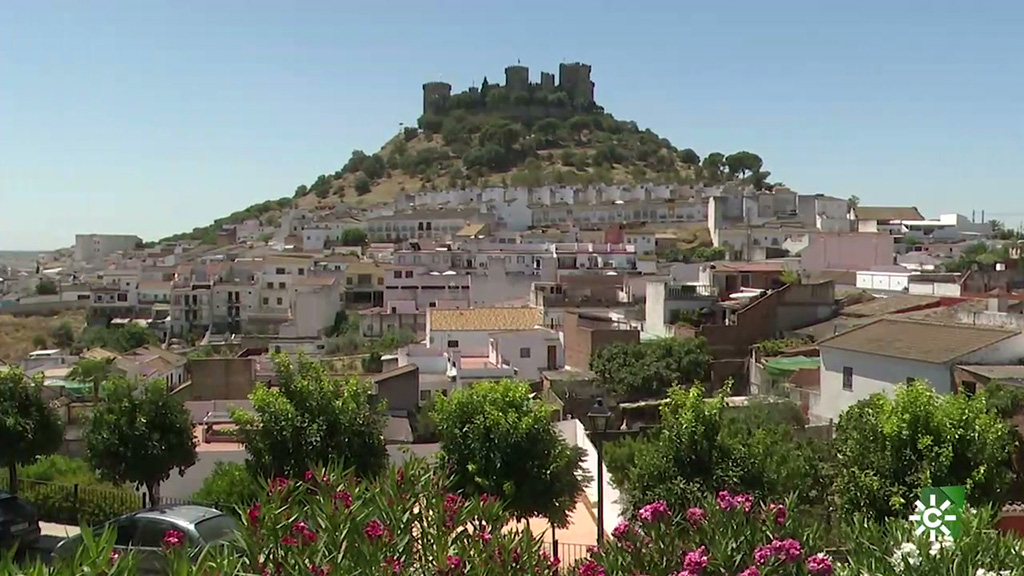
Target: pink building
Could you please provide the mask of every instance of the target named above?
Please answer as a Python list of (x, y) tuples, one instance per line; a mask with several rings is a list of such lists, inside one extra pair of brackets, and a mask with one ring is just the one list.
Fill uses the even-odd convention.
[(813, 233), (808, 235), (808, 244), (800, 253), (801, 268), (810, 273), (826, 270), (867, 270), (880, 266), (893, 266), (895, 257), (893, 237), (887, 234), (877, 233)]

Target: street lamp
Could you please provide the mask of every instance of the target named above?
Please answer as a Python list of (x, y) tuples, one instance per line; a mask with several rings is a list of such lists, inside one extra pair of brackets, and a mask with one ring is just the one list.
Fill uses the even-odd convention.
[(603, 398), (599, 397), (587, 415), (590, 426), (590, 434), (595, 447), (597, 463), (597, 539), (598, 546), (603, 543), (605, 533), (604, 528), (603, 487), (603, 466), (602, 443), (612, 415), (609, 409), (605, 406)]

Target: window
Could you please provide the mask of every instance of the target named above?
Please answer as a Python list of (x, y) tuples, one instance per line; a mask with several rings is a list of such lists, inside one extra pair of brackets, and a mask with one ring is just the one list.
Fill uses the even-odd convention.
[[(120, 521), (116, 524), (116, 531), (115, 546), (122, 547), (128, 547), (130, 544), (138, 528), (138, 520), (132, 517), (128, 517)], [(101, 534), (105, 527), (99, 527), (97, 535)]]
[(276, 268), (275, 273), (278, 275), (282, 275), (286, 274), (286, 269), (284, 268)]
[(457, 340), (451, 340), (451, 339), (447, 341), (447, 347), (450, 348), (458, 348), (459, 346), (459, 341)]
[(169, 522), (152, 518), (142, 518), (137, 520), (138, 524), (138, 529), (132, 541), (132, 546), (147, 548), (161, 548), (163, 538), (167, 531), (177, 527)]
[(412, 270), (408, 270), (406, 271), (405, 272), (405, 278), (412, 278), (414, 273), (413, 272)]
[(266, 306), (267, 305), (269, 305), (269, 299), (268, 297), (264, 297), (263, 299), (262, 297), (262, 304)]
[(352, 285), (353, 283), (353, 278), (349, 276), (350, 277), (346, 277), (346, 284), (348, 285)]
[(383, 285), (384, 283), (384, 279), (382, 276), (377, 278), (377, 284), (379, 285)]
[(286, 283), (284, 282), (279, 282), (278, 284), (278, 288), (284, 290), (282, 289), (286, 289)]
[(849, 391), (853, 391), (853, 368), (848, 366), (843, 368), (843, 375), (842, 386), (843, 390)]
[(283, 305), (283, 299), (280, 297), (279, 296), (276, 300), (277, 305), (279, 306)]
[(301, 268), (299, 268), (298, 271), (298, 275), (300, 276), (304, 276), (305, 274), (305, 269)]
[(127, 302), (128, 298), (127, 294), (122, 292), (118, 292), (116, 296), (118, 302)]
[(436, 308), (437, 304), (437, 301), (432, 301), (428, 303), (428, 307), (431, 308)]
[(519, 351), (520, 358), (530, 358), (531, 356), (531, 349), (528, 347), (521, 347)]
[(402, 277), (402, 272), (398, 270), (397, 270), (393, 272), (393, 277), (396, 279), (401, 279)]
[(427, 402), (430, 400), (431, 396), (431, 390), (420, 390), (419, 395), (419, 400), (422, 402)]
[(266, 287), (268, 289), (273, 289), (274, 287), (274, 286), (273, 282), (267, 282)]

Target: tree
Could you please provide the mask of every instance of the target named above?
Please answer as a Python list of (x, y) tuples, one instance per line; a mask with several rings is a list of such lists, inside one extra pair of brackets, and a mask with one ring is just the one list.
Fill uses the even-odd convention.
[(67, 349), (73, 347), (75, 340), (75, 332), (71, 323), (67, 321), (63, 321), (51, 330), (50, 337), (54, 345), (62, 349)]
[(68, 373), (68, 378), (73, 381), (86, 383), (91, 385), (92, 389), (93, 402), (98, 404), (100, 396), (100, 387), (111, 376), (113, 365), (114, 357), (96, 359), (90, 358), (83, 358), (76, 362)]
[(693, 150), (693, 149), (687, 148), (679, 151), (679, 158), (682, 163), (686, 165), (692, 166), (696, 166), (700, 164), (701, 160), (698, 154)]
[(36, 294), (41, 295), (54, 295), (58, 294), (58, 286), (54, 280), (48, 278), (44, 278), (39, 280), (38, 284), (36, 286)]
[(498, 496), (518, 518), (541, 515), (557, 526), (565, 526), (587, 481), (582, 468), (583, 452), (579, 447), (569, 446), (552, 424), (550, 408), (534, 399), (527, 384), (511, 381), (477, 383), (470, 388), (456, 391), (449, 397), (437, 398), (433, 414), (441, 444), (439, 464), (451, 474), (456, 488), (469, 495), (488, 494)]
[(48, 345), (48, 341), (45, 335), (41, 334), (35, 334), (32, 339), (32, 344), (35, 350), (40, 350), (45, 349)]
[(790, 403), (752, 403), (744, 408), (726, 408), (723, 394), (706, 399), (702, 385), (695, 385), (688, 389), (673, 388), (661, 409), (661, 425), (646, 437), (606, 444), (607, 461), (612, 475), (631, 507), (635, 508), (656, 500), (665, 500), (672, 510), (685, 510), (706, 496), (723, 489), (749, 493), (761, 498), (782, 499), (792, 495), (800, 504), (819, 504), (825, 502), (828, 484), (823, 463), (828, 457), (827, 444), (802, 438), (796, 431), (804, 422), (798, 407)]
[(847, 409), (840, 417), (835, 434), (834, 443), (837, 457), (836, 492), (842, 511), (877, 518), (905, 517), (922, 487), (965, 485), (969, 502), (976, 506), (1002, 503), (1012, 480), (1012, 457), (1016, 438), (997, 412), (989, 409), (983, 396), (942, 395), (920, 380), (910, 384), (897, 387), (893, 398), (877, 393)]
[(361, 173), (356, 176), (354, 184), (354, 188), (358, 195), (362, 196), (370, 193), (372, 189), (372, 184), (370, 179), (364, 174)]
[(32, 380), (26, 377), (20, 368), (0, 369), (0, 447), (0, 464), (8, 469), (10, 491), (17, 493), (17, 467), (32, 464), (37, 458), (54, 453), (60, 448), (63, 441), (63, 425), (59, 415), (42, 397), (42, 380)]
[(309, 194), (309, 189), (305, 184), (299, 185), (296, 189), (294, 193), (294, 198), (301, 198)]
[(724, 161), (730, 173), (733, 177), (743, 177), (749, 174), (754, 174), (760, 172), (763, 165), (763, 160), (756, 154), (746, 151), (739, 151), (725, 157)]
[(238, 434), (248, 453), (247, 463), (253, 472), (262, 477), (276, 476), (297, 477), (315, 466), (344, 465), (362, 476), (374, 475), (386, 466), (387, 456), (383, 434), (385, 417), (382, 408), (371, 403), (371, 392), (368, 384), (355, 378), (341, 379), (331, 377), (322, 364), (301, 355), (295, 364), (286, 356), (278, 354), (273, 359), (280, 386), (272, 389), (260, 384), (250, 395), (254, 413), (236, 411), (231, 415), (238, 427)]
[(191, 414), (184, 404), (168, 394), (166, 383), (160, 381), (132, 382), (121, 376), (115, 376), (105, 381), (105, 400), (94, 406), (86, 430), (87, 459), (103, 479), (118, 483), (130, 483), (146, 489), (152, 506), (160, 503), (159, 486), (176, 468), (180, 476), (196, 462), (196, 445)]
[(686, 386), (704, 381), (707, 377), (711, 359), (704, 338), (664, 338), (633, 344), (613, 344), (600, 349), (591, 359), (590, 368), (598, 377), (606, 389), (625, 400), (634, 400), (663, 397), (674, 386)]
[(96, 348), (104, 348), (116, 352), (126, 352), (143, 346), (156, 344), (158, 340), (156, 334), (145, 327), (134, 323), (130, 323), (121, 327), (87, 327), (82, 333), (76, 346), (83, 349)]
[(725, 157), (722, 153), (716, 152), (708, 154), (701, 163), (702, 172), (705, 179), (710, 182), (720, 182), (723, 176), (723, 168)]
[(367, 236), (366, 232), (358, 228), (350, 228), (343, 230), (340, 239), (343, 246), (363, 246), (367, 241)]

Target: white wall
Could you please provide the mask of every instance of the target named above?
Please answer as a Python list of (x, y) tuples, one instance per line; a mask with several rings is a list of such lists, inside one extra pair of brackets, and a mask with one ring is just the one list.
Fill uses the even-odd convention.
[(900, 291), (908, 289), (910, 274), (902, 274), (878, 272), (863, 271), (856, 274), (856, 287), (863, 289), (883, 290), (892, 291)]
[[(571, 419), (556, 423), (560, 432), (570, 445), (583, 447), (585, 454), (583, 465), (585, 470), (591, 476), (591, 481), (584, 491), (584, 495), (596, 509), (597, 505), (597, 477), (598, 479), (596, 449), (590, 440), (582, 423), (577, 420)], [(603, 470), (603, 498), (604, 528), (606, 532), (610, 532), (619, 522), (624, 517), (619, 492), (612, 483), (610, 474), (606, 466), (602, 466)]]
[(490, 330), (484, 331), (444, 331), (430, 330), (428, 344), (431, 348), (448, 349), (448, 340), (457, 340), (459, 345), (458, 349), (462, 356), (487, 357), (489, 352)]
[[(875, 393), (892, 394), (895, 386), (906, 382), (907, 378), (927, 380), (939, 393), (949, 393), (952, 388), (951, 366), (947, 364), (934, 364), (836, 349), (822, 346), (820, 350), (821, 360), (820, 383), (821, 399), (818, 416), (825, 419), (838, 419), (841, 413), (857, 402)], [(844, 366), (853, 367), (853, 390), (849, 391), (842, 389)]]
[[(556, 335), (545, 330), (534, 329), (514, 332), (504, 332), (493, 336), (497, 354), (504, 363), (516, 369), (518, 378), (531, 381), (540, 379), (540, 372), (547, 369), (547, 349), (548, 345), (556, 347), (556, 369), (564, 368), (564, 349)], [(528, 348), (530, 352), (528, 358), (520, 358), (521, 348)], [(498, 360), (497, 356), (493, 361)]]
[(160, 494), (162, 498), (185, 499), (190, 499), (194, 493), (200, 489), (204, 481), (212, 472), (216, 463), (220, 461), (241, 463), (245, 461), (246, 453), (244, 449), (228, 450), (214, 450), (206, 451), (199, 449), (195, 465), (186, 470), (184, 476), (180, 476), (174, 471), (167, 480), (160, 484)]
[(908, 294), (936, 296), (957, 297), (961, 296), (961, 288), (959, 284), (953, 283), (927, 282), (917, 282), (911, 281), (908, 285)]

